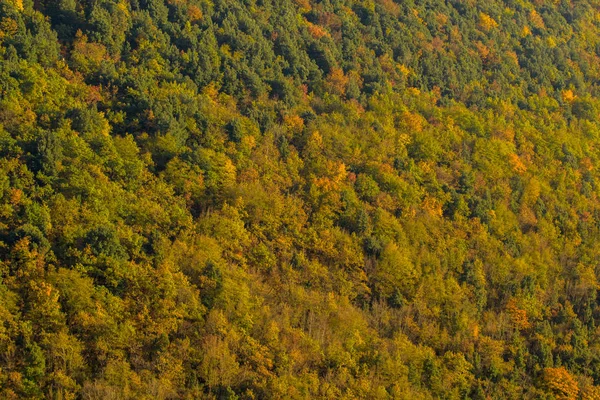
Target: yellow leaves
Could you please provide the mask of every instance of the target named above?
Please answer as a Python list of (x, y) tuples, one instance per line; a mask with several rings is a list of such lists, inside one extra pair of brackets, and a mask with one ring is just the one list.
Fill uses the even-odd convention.
[(564, 102), (571, 104), (577, 97), (571, 89), (566, 89), (561, 92), (561, 97)]
[(23, 1), (21, 0), (8, 0), (9, 5), (10, 4), (17, 9), (17, 10), (22, 11), (24, 10)]
[(203, 91), (204, 96), (205, 95), (213, 101), (217, 101), (217, 100), (219, 96), (219, 90), (216, 83), (212, 82), (206, 86)]
[(539, 198), (541, 191), (541, 185), (539, 181), (535, 178), (531, 178), (524, 190), (522, 197), (522, 203), (533, 206)]
[(226, 186), (232, 185), (235, 181), (236, 177), (236, 168), (232, 161), (229, 158), (225, 157), (224, 160), (224, 164), (222, 165), (223, 171), (223, 176), (224, 180), (223, 185)]
[(122, 1), (117, 4), (117, 9), (122, 13), (127, 16), (131, 15), (130, 14), (129, 10), (128, 3), (124, 1)]
[(573, 400), (577, 399), (579, 392), (579, 388), (576, 380), (563, 366), (558, 368), (545, 368), (543, 376), (545, 385), (550, 391), (554, 393), (557, 399), (566, 400)]
[(219, 385), (228, 386), (232, 384), (238, 372), (239, 366), (235, 356), (231, 351), (227, 343), (219, 337), (212, 335), (206, 337), (202, 346), (203, 355), (203, 359), (198, 369), (201, 376), (209, 387), (213, 387)]
[(308, 145), (311, 150), (321, 149), (323, 146), (323, 139), (321, 135), (318, 131), (314, 131), (311, 135), (308, 142)]
[(295, 114), (291, 114), (293, 115), (288, 115), (284, 116), (284, 124), (285, 124), (287, 128), (296, 133), (301, 132), (304, 127), (304, 120), (299, 116)]
[(531, 227), (535, 226), (538, 222), (537, 218), (534, 211), (529, 207), (525, 205), (522, 205), (519, 212), (519, 222), (525, 227)]
[(595, 275), (594, 268), (589, 265), (585, 265), (581, 263), (579, 263), (576, 268), (577, 273), (578, 277), (577, 289), (582, 292), (590, 292), (599, 288), (600, 287), (597, 280)]
[(592, 384), (587, 384), (589, 385), (582, 386), (581, 389), (581, 399), (584, 400), (600, 400), (600, 386), (596, 386)]
[(492, 17), (482, 12), (479, 15), (479, 27), (485, 31), (489, 31), (494, 28), (498, 27), (498, 24)]
[(411, 72), (411, 70), (409, 68), (402, 64), (398, 64), (397, 67), (400, 72), (406, 76), (408, 76)]
[(523, 37), (527, 37), (527, 36), (531, 35), (531, 31), (529, 27), (528, 26), (524, 26), (521, 32), (521, 36)]
[(419, 12), (417, 9), (411, 9), (412, 13), (417, 20), (420, 24), (424, 25), (427, 23), (423, 20), (424, 19), (420, 17)]
[(401, 246), (391, 241), (383, 250), (378, 264), (373, 276), (375, 283), (374, 290), (383, 298), (388, 298), (394, 294), (396, 290), (399, 290), (405, 295), (414, 291), (415, 287), (414, 285), (420, 273), (411, 261), (409, 251), (405, 246)]
[(346, 166), (342, 163), (339, 164), (333, 161), (328, 160), (326, 163), (326, 170), (331, 171), (331, 175), (317, 178), (315, 178), (314, 182), (317, 187), (325, 192), (333, 191), (338, 190), (341, 183), (347, 176)]
[(481, 362), (483, 366), (490, 369), (494, 369), (502, 373), (506, 373), (510, 371), (512, 366), (509, 362), (504, 361), (503, 353), (505, 349), (502, 341), (498, 340), (482, 335), (481, 335), (478, 342), (479, 352), (481, 355)]
[(264, 336), (267, 341), (268, 342), (272, 344), (277, 343), (277, 340), (278, 342), (280, 336), (281, 330), (278, 325), (275, 321), (270, 321), (267, 326), (266, 329)]
[(342, 182), (346, 178), (347, 174), (347, 170), (345, 164), (340, 162), (337, 166), (336, 172), (337, 172), (336, 176), (334, 178), (334, 182), (338, 183), (338, 184)]
[(247, 135), (242, 138), (241, 143), (244, 148), (251, 150), (256, 146), (256, 140), (254, 136), (250, 135)]
[(52, 294), (53, 289), (52, 286), (44, 282), (40, 282), (39, 286), (40, 292), (44, 294), (46, 297), (50, 297)]
[(411, 132), (418, 133), (423, 131), (424, 126), (426, 123), (425, 119), (421, 115), (416, 113), (412, 113), (406, 110), (402, 115), (402, 121)]
[(435, 19), (439, 26), (440, 25), (445, 25), (448, 23), (449, 17), (446, 15), (440, 12), (438, 12), (435, 17)]
[(233, 54), (231, 50), (231, 46), (230, 45), (225, 43), (220, 46), (220, 52), (224, 55), (229, 58), (233, 58)]

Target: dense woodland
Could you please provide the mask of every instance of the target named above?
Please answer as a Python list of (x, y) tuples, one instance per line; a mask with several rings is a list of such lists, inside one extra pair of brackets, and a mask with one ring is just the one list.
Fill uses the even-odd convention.
[(93, 0), (0, 0), (0, 399), (600, 399), (600, 0)]

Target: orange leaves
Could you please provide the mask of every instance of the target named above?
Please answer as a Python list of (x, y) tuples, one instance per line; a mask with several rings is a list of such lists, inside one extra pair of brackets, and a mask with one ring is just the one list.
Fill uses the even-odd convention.
[(520, 330), (525, 330), (530, 328), (531, 324), (525, 310), (519, 308), (516, 303), (515, 299), (510, 299), (507, 305), (506, 309), (509, 314), (511, 318), (511, 321), (516, 328)]
[(310, 34), (316, 39), (320, 39), (326, 36), (329, 36), (329, 33), (322, 27), (318, 25), (313, 24), (309, 22), (307, 22), (307, 28)]
[(347, 84), (348, 86), (349, 79), (340, 68), (332, 68), (332, 69), (327, 78), (327, 87), (328, 91), (332, 93), (340, 96), (344, 96), (346, 92)]
[(527, 168), (524, 163), (520, 160), (519, 156), (513, 153), (509, 155), (509, 161), (513, 171), (519, 174), (522, 174), (527, 171)]
[(102, 87), (100, 86), (89, 85), (87, 95), (85, 100), (89, 103), (96, 103), (103, 100)]
[(203, 19), (203, 15), (202, 11), (198, 7), (194, 5), (190, 5), (187, 12), (191, 22), (197, 22)]
[(11, 204), (16, 205), (20, 204), (22, 200), (23, 196), (23, 191), (20, 189), (13, 189), (15, 188), (11, 189), (10, 198), (10, 200)]
[(563, 367), (557, 368), (544, 368), (544, 383), (549, 390), (554, 393), (557, 399), (566, 400), (573, 400), (577, 399), (579, 392), (579, 387), (574, 377)]
[(584, 157), (580, 162), (581, 168), (585, 171), (592, 171), (594, 168), (594, 164), (592, 160), (588, 157)]

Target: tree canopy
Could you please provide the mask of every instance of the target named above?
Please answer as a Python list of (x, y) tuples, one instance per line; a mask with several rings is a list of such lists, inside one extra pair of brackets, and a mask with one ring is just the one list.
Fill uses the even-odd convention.
[(600, 99), (600, 5), (597, 1), (325, 0), (0, 0), (0, 399), (600, 399)]

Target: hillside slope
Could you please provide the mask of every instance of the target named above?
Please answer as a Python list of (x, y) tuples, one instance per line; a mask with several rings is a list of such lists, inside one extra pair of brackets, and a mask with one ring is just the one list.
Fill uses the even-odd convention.
[(598, 297), (600, 265), (600, 1), (527, 1), (259, 0), (0, 0), (0, 398), (7, 399), (580, 399), (600, 399), (600, 310)]

